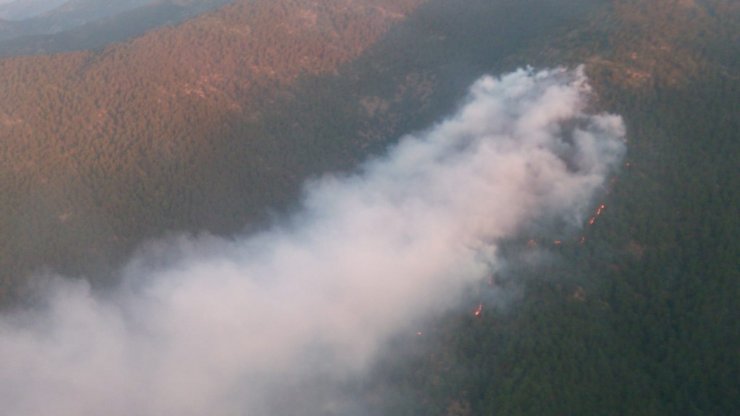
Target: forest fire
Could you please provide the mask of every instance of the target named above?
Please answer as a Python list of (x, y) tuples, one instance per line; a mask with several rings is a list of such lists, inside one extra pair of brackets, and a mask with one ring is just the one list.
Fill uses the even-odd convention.
[(482, 316), (483, 307), (483, 303), (479, 303), (473, 312), (474, 317), (479, 318)]
[(606, 207), (607, 206), (603, 203), (599, 205), (594, 213), (594, 215), (589, 219), (588, 223), (589, 225), (593, 225), (598, 217), (602, 214)]

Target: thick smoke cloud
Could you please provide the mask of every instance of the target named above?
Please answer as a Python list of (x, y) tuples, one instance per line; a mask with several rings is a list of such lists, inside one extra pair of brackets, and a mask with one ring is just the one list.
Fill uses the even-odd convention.
[(230, 241), (213, 238), (187, 238), (151, 245), (126, 270), (125, 284), (109, 294), (92, 293), (85, 283), (58, 279), (48, 288), (43, 308), (6, 315), (0, 321), (0, 399), (3, 415), (267, 415), (279, 386), (322, 375), (335, 378), (357, 374), (370, 365), (386, 340), (399, 331), (408, 330), (423, 317), (455, 305), (466, 286), (487, 276), (496, 265), (496, 244), (534, 221), (582, 222), (596, 193), (623, 156), (623, 124), (618, 116), (586, 113), (589, 90), (583, 72), (558, 69), (539, 72), (524, 69), (500, 78), (484, 77), (473, 85), (468, 98), (455, 115), (422, 133), (404, 138), (383, 157), (367, 162), (353, 175), (324, 177), (307, 184), (301, 212), (268, 231)]

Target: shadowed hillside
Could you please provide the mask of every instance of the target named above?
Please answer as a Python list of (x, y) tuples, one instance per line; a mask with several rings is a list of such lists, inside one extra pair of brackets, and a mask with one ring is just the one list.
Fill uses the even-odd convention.
[(481, 318), (471, 313), (482, 297), (471, 293), (469, 308), (423, 328), (423, 338), (410, 333), (398, 343), (413, 345), (406, 354), (391, 356), (377, 369), (375, 389), (360, 383), (368, 404), (383, 407), (377, 414), (505, 415), (733, 415), (740, 395), (737, 380), (740, 364), (737, 352), (740, 282), (737, 265), (740, 248), (735, 236), (740, 228), (736, 208), (740, 203), (740, 178), (737, 174), (740, 95), (740, 67), (737, 60), (740, 31), (740, 8), (732, 1), (622, 1), (616, 1), (580, 28), (571, 28), (511, 59), (543, 65), (584, 62), (598, 96), (596, 105), (622, 115), (628, 125), (628, 156), (623, 170), (612, 182), (603, 198), (604, 208), (582, 236), (556, 244), (535, 233), (504, 248), (510, 260), (544, 249), (554, 258), (539, 266), (513, 262), (496, 276), (497, 288), (516, 301), (505, 307), (484, 300)]

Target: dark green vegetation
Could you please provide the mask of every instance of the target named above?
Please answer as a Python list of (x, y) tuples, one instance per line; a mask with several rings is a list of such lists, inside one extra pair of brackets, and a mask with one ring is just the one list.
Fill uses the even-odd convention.
[[(512, 271), (499, 278), (527, 282), (520, 302), (505, 312), (493, 310), (477, 320), (470, 312), (478, 298), (472, 298), (471, 309), (429, 327), (417, 350), (386, 362), (378, 376), (384, 382), (376, 387), (381, 396), (399, 398), (379, 414), (520, 415), (735, 415), (740, 401), (740, 337), (738, 299), (740, 292), (740, 247), (737, 239), (740, 199), (740, 112), (740, 67), (737, 60), (740, 13), (730, 2), (626, 2), (617, 2), (607, 15), (596, 16), (590, 26), (568, 33), (563, 41), (537, 52), (544, 64), (564, 56), (591, 63), (588, 69), (601, 98), (599, 106), (623, 115), (629, 130), (628, 164), (604, 197), (607, 209), (587, 231), (585, 245), (576, 240), (548, 248), (558, 256), (558, 262), (539, 269)], [(528, 250), (526, 245), (512, 242), (513, 249)]]
[[(552, 248), (560, 260), (542, 269), (511, 271), (500, 278), (525, 282), (520, 300), (503, 312), (487, 306), (481, 320), (466, 312), (433, 322), (411, 353), (386, 359), (372, 379), (363, 381), (362, 395), (379, 414), (480, 415), (491, 414), (544, 415), (730, 415), (740, 402), (738, 244), (740, 93), (740, 9), (732, 0), (681, 1), (663, 0), (569, 1), (523, 0), (429, 0), (424, 3), (375, 0), (340, 12), (340, 2), (281, 1), (243, 3), (99, 52), (0, 60), (0, 266), (5, 290), (18, 299), (26, 273), (44, 265), (68, 274), (99, 274), (119, 262), (139, 241), (173, 230), (210, 231), (225, 234), (265, 219), (269, 208), (284, 207), (293, 202), (303, 178), (328, 170), (346, 169), (406, 131), (422, 128), (451, 109), (472, 80), (485, 72), (501, 72), (526, 63), (546, 65), (586, 63), (599, 99), (594, 105), (623, 115), (629, 130), (628, 164), (604, 197), (608, 209), (587, 232), (585, 245), (573, 240)], [(512, 251), (528, 249), (511, 241)], [(391, 12), (410, 15), (403, 22)]]
[[(623, 92), (615, 106), (628, 119), (631, 135), (629, 165), (606, 197), (607, 210), (588, 231), (586, 244), (580, 245), (575, 241), (549, 249), (559, 256), (556, 266), (504, 275), (504, 279), (527, 280), (525, 296), (506, 313), (493, 310), (477, 320), (469, 310), (425, 330), (425, 342), (420, 350), (384, 365), (382, 393), (389, 389), (401, 398), (383, 414), (630, 415), (730, 415), (735, 413), (740, 395), (738, 381), (740, 365), (738, 319), (738, 211), (738, 116), (730, 114), (740, 106), (738, 84), (713, 80), (672, 90), (658, 89), (650, 94)], [(478, 299), (470, 299), (471, 311)]]

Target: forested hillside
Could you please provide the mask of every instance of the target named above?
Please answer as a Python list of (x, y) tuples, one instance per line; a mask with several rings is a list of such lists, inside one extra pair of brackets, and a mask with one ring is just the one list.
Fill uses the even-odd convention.
[[(66, 274), (104, 276), (140, 241), (174, 231), (229, 233), (260, 225), (276, 209), (290, 209), (304, 178), (329, 170), (350, 169), (367, 155), (380, 152), (401, 134), (426, 127), (458, 105), (468, 85), (482, 73), (499, 73), (520, 66), (584, 65), (595, 91), (594, 108), (622, 114), (628, 129), (628, 154), (623, 168), (602, 196), (604, 207), (582, 234), (556, 244), (546, 235), (527, 235), (502, 247), (511, 264), (472, 295), (459, 313), (431, 318), (422, 335), (401, 335), (397, 353), (386, 356), (371, 375), (344, 386), (379, 415), (733, 415), (740, 401), (738, 247), (740, 92), (740, 5), (732, 0), (443, 0), (373, 1), (259, 0), (243, 2), (99, 51), (0, 60), (0, 270), (6, 301), (22, 299), (28, 273), (47, 267)], [(544, 250), (553, 261), (533, 268), (515, 260), (532, 250)], [(511, 302), (498, 303), (484, 294), (499, 291)], [(481, 302), (482, 315), (471, 312)]]
[[(432, 1), (415, 10), (410, 21), (402, 19), (422, 2), (374, 2), (285, 0), (278, 2), (240, 2), (172, 28), (163, 28), (127, 43), (112, 45), (101, 51), (0, 59), (0, 111), (3, 202), (0, 206), (0, 227), (8, 236), (0, 258), (6, 286), (17, 288), (29, 271), (47, 267), (70, 275), (101, 274), (140, 241), (171, 231), (235, 232), (262, 219), (269, 210), (294, 200), (301, 183), (309, 175), (347, 167), (406, 132), (428, 125), (454, 106), (472, 80), (523, 47), (585, 17), (584, 2), (574, 1), (566, 7), (541, 0), (501, 3)], [(521, 20), (533, 22), (531, 30), (520, 31)]]
[[(268, 148), (267, 153), (246, 151), (260, 136), (236, 131), (234, 126), (247, 120), (260, 121), (262, 109), (276, 98), (276, 91), (293, 83), (299, 75), (317, 75), (336, 71), (340, 65), (358, 56), (419, 2), (411, 0), (405, 2), (289, 1), (242, 1), (173, 28), (164, 28), (125, 44), (116, 44), (99, 51), (0, 60), (0, 147), (2, 199), (0, 206), (0, 228), (3, 232), (2, 268), (6, 284), (28, 272), (32, 267), (49, 266), (74, 274), (100, 266), (135, 243), (168, 230), (232, 230), (253, 218), (258, 210), (285, 197), (284, 189), (302, 181), (301, 168), (280, 164), (281, 150)], [(242, 152), (225, 151), (224, 139), (240, 145)]]
[(423, 340), (415, 340), (410, 353), (389, 359), (375, 377), (380, 381), (366, 400), (377, 405), (377, 397), (393, 397), (378, 414), (505, 415), (734, 415), (740, 401), (739, 308), (740, 282), (737, 208), (740, 204), (740, 175), (736, 172), (740, 155), (740, 67), (737, 60), (740, 31), (739, 4), (726, 1), (617, 1), (603, 14), (596, 14), (589, 25), (566, 33), (556, 42), (548, 42), (523, 54), (543, 66), (564, 62), (585, 62), (599, 97), (599, 106), (623, 115), (628, 125), (629, 151), (624, 169), (614, 180), (603, 199), (605, 208), (583, 236), (556, 244), (533, 235), (530, 243), (511, 241), (510, 253), (532, 252), (534, 242), (556, 256), (556, 261), (536, 268), (515, 265), (494, 278), (516, 301), (501, 308), (484, 300), (480, 318), (471, 313), (481, 297), (472, 294), (468, 310), (425, 328)]

